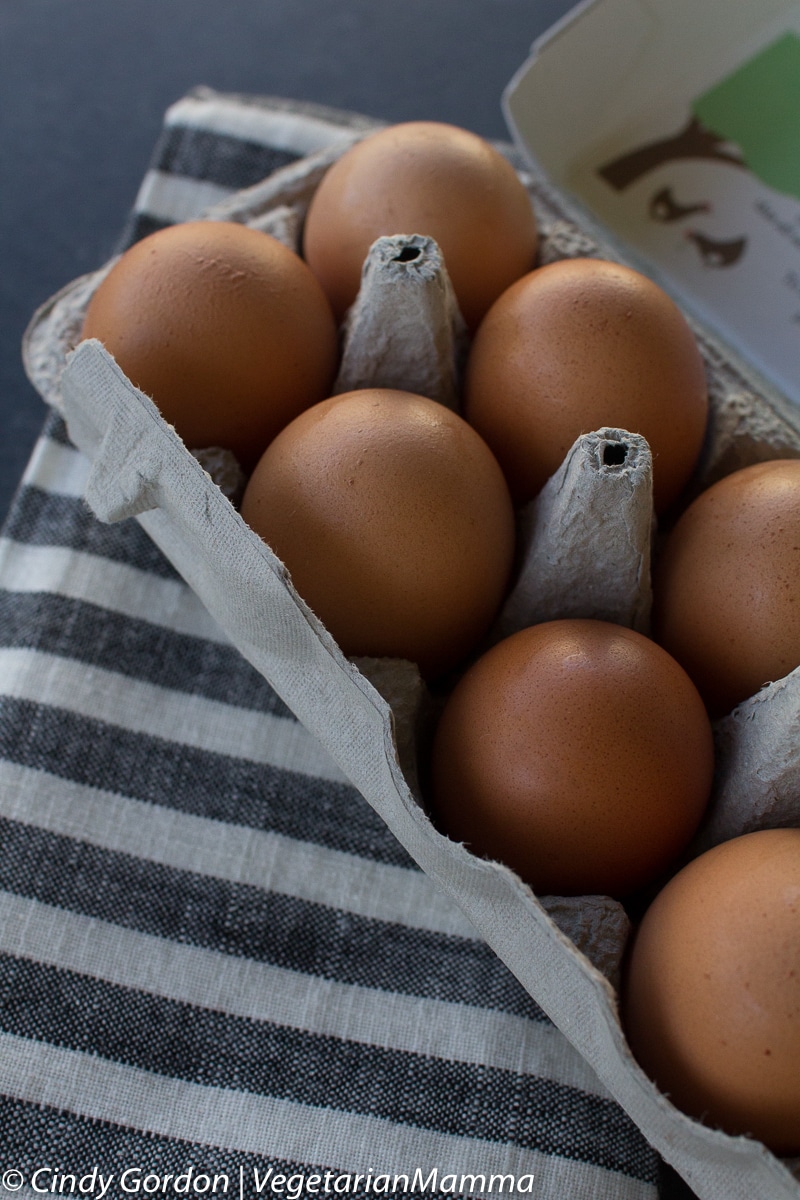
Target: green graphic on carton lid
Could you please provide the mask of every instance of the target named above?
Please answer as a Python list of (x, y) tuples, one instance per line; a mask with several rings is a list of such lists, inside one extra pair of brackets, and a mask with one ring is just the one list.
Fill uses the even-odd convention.
[(709, 130), (738, 147), (749, 170), (772, 189), (792, 195), (800, 201), (800, 37), (793, 33), (786, 33), (696, 100), (692, 106), (693, 115)]

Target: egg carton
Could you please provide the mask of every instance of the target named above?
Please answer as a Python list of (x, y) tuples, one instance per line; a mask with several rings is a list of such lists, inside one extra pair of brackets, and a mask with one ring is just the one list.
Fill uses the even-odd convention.
[[(438, 708), (413, 663), (347, 657), (293, 587), (286, 568), (241, 518), (233, 503), (242, 481), (223, 453), (190, 450), (97, 341), (78, 342), (86, 305), (115, 260), (66, 286), (33, 316), (22, 349), (29, 378), (46, 400), (65, 416), (71, 438), (92, 462), (85, 497), (99, 519), (108, 523), (135, 517), (190, 585), (236, 646), (325, 747), (419, 865), (453, 897), (482, 936), (587, 1061), (655, 1148), (678, 1170), (702, 1200), (800, 1200), (800, 1161), (779, 1160), (758, 1142), (710, 1129), (676, 1110), (639, 1068), (626, 1043), (618, 1010), (619, 967), (631, 925), (622, 904), (606, 896), (538, 897), (506, 866), (478, 858), (437, 831), (426, 810), (416, 774), (420, 748), (426, 746)], [(567, 616), (609, 619), (647, 633), (650, 608), (650, 558), (654, 535), (650, 453), (644, 438), (611, 427), (580, 437), (539, 497), (519, 513), (517, 581), (486, 644), (535, 621)], [(421, 392), (455, 409), (468, 338), (437, 245), (413, 234), (378, 240), (364, 266), (361, 290), (343, 325), (341, 365), (335, 391), (380, 385)], [(717, 768), (712, 804), (691, 853), (751, 829), (800, 824), (800, 670), (770, 685), (715, 725)], [(757, 387), (743, 364), (694, 324), (708, 373), (711, 411), (705, 446), (686, 499), (734, 470), (760, 460), (800, 456), (800, 420), (779, 397)], [(298, 250), (307, 206), (327, 168), (364, 132), (358, 132), (206, 210), (205, 218), (251, 224)], [(532, 198), (540, 229), (540, 264), (581, 255), (623, 261), (619, 253), (582, 229), (580, 217), (543, 177), (515, 165)]]

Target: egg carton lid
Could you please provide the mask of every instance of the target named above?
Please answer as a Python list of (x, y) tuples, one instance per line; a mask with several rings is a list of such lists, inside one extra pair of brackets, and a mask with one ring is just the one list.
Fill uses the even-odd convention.
[(745, 0), (733, 6), (722, 0), (585, 0), (540, 39), (504, 91), (503, 108), (513, 138), (529, 162), (545, 173), (576, 212), (580, 224), (612, 242), (633, 263), (659, 282), (725, 346), (725, 353), (758, 391), (784, 412), (800, 405), (800, 384), (796, 368), (800, 315), (800, 10), (796, 0)]

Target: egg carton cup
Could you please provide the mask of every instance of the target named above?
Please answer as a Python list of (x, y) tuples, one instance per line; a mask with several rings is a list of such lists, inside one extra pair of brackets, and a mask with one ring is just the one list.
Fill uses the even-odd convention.
[[(113, 262), (65, 287), (34, 315), (22, 345), (27, 373), (45, 400), (65, 416), (71, 438), (91, 461), (85, 499), (102, 522), (136, 519), (190, 585), (234, 644), (325, 747), (415, 860), (459, 905), (482, 936), (582, 1055), (655, 1148), (705, 1200), (800, 1200), (800, 1161), (779, 1160), (758, 1142), (707, 1128), (676, 1110), (639, 1068), (626, 1043), (618, 1012), (619, 966), (631, 925), (621, 904), (607, 897), (537, 897), (508, 867), (478, 858), (434, 828), (419, 790), (417, 767), (437, 715), (437, 705), (412, 663), (347, 657), (293, 587), (287, 569), (244, 521), (208, 471), (219, 471), (205, 451), (195, 456), (97, 341), (78, 342), (86, 305)], [(625, 430), (604, 429), (581, 436), (538, 498), (519, 514), (517, 580), (486, 644), (535, 621), (567, 616), (600, 617), (647, 632), (650, 606), (650, 559), (654, 528), (650, 452), (644, 439)], [(361, 291), (342, 328), (342, 358), (336, 390), (386, 385), (421, 392), (455, 407), (466, 345), (465, 328), (435, 244), (411, 231), (377, 242), (365, 264)], [(762, 691), (715, 726), (718, 765), (712, 806), (692, 852), (743, 831), (775, 824), (799, 825), (800, 671)], [(687, 496), (752, 461), (800, 456), (800, 420), (782, 398), (761, 387), (744, 365), (694, 324), (708, 372), (712, 412), (702, 456)], [(298, 250), (304, 216), (320, 178), (351, 142), (347, 140), (291, 165), (205, 212), (208, 220), (233, 220), (265, 230)], [(587, 232), (581, 216), (540, 176), (519, 168), (536, 210), (540, 231), (540, 264), (578, 255), (624, 261), (617, 251)]]

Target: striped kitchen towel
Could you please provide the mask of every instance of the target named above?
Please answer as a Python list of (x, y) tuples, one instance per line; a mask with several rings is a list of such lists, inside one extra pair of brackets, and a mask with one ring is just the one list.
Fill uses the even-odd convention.
[[(107, 527), (93, 518), (82, 498), (88, 468), (55, 413), (47, 422), (0, 540), (0, 1194), (103, 1197), (204, 1195), (233, 1198), (328, 1195), (533, 1195), (539, 1200), (655, 1200), (660, 1161), (581, 1059), (453, 905), (416, 866), (363, 799), (267, 684), (240, 656), (134, 520)], [(198, 212), (277, 168), (376, 124), (364, 118), (297, 103), (217, 94), (200, 88), (171, 107), (123, 243)]]

